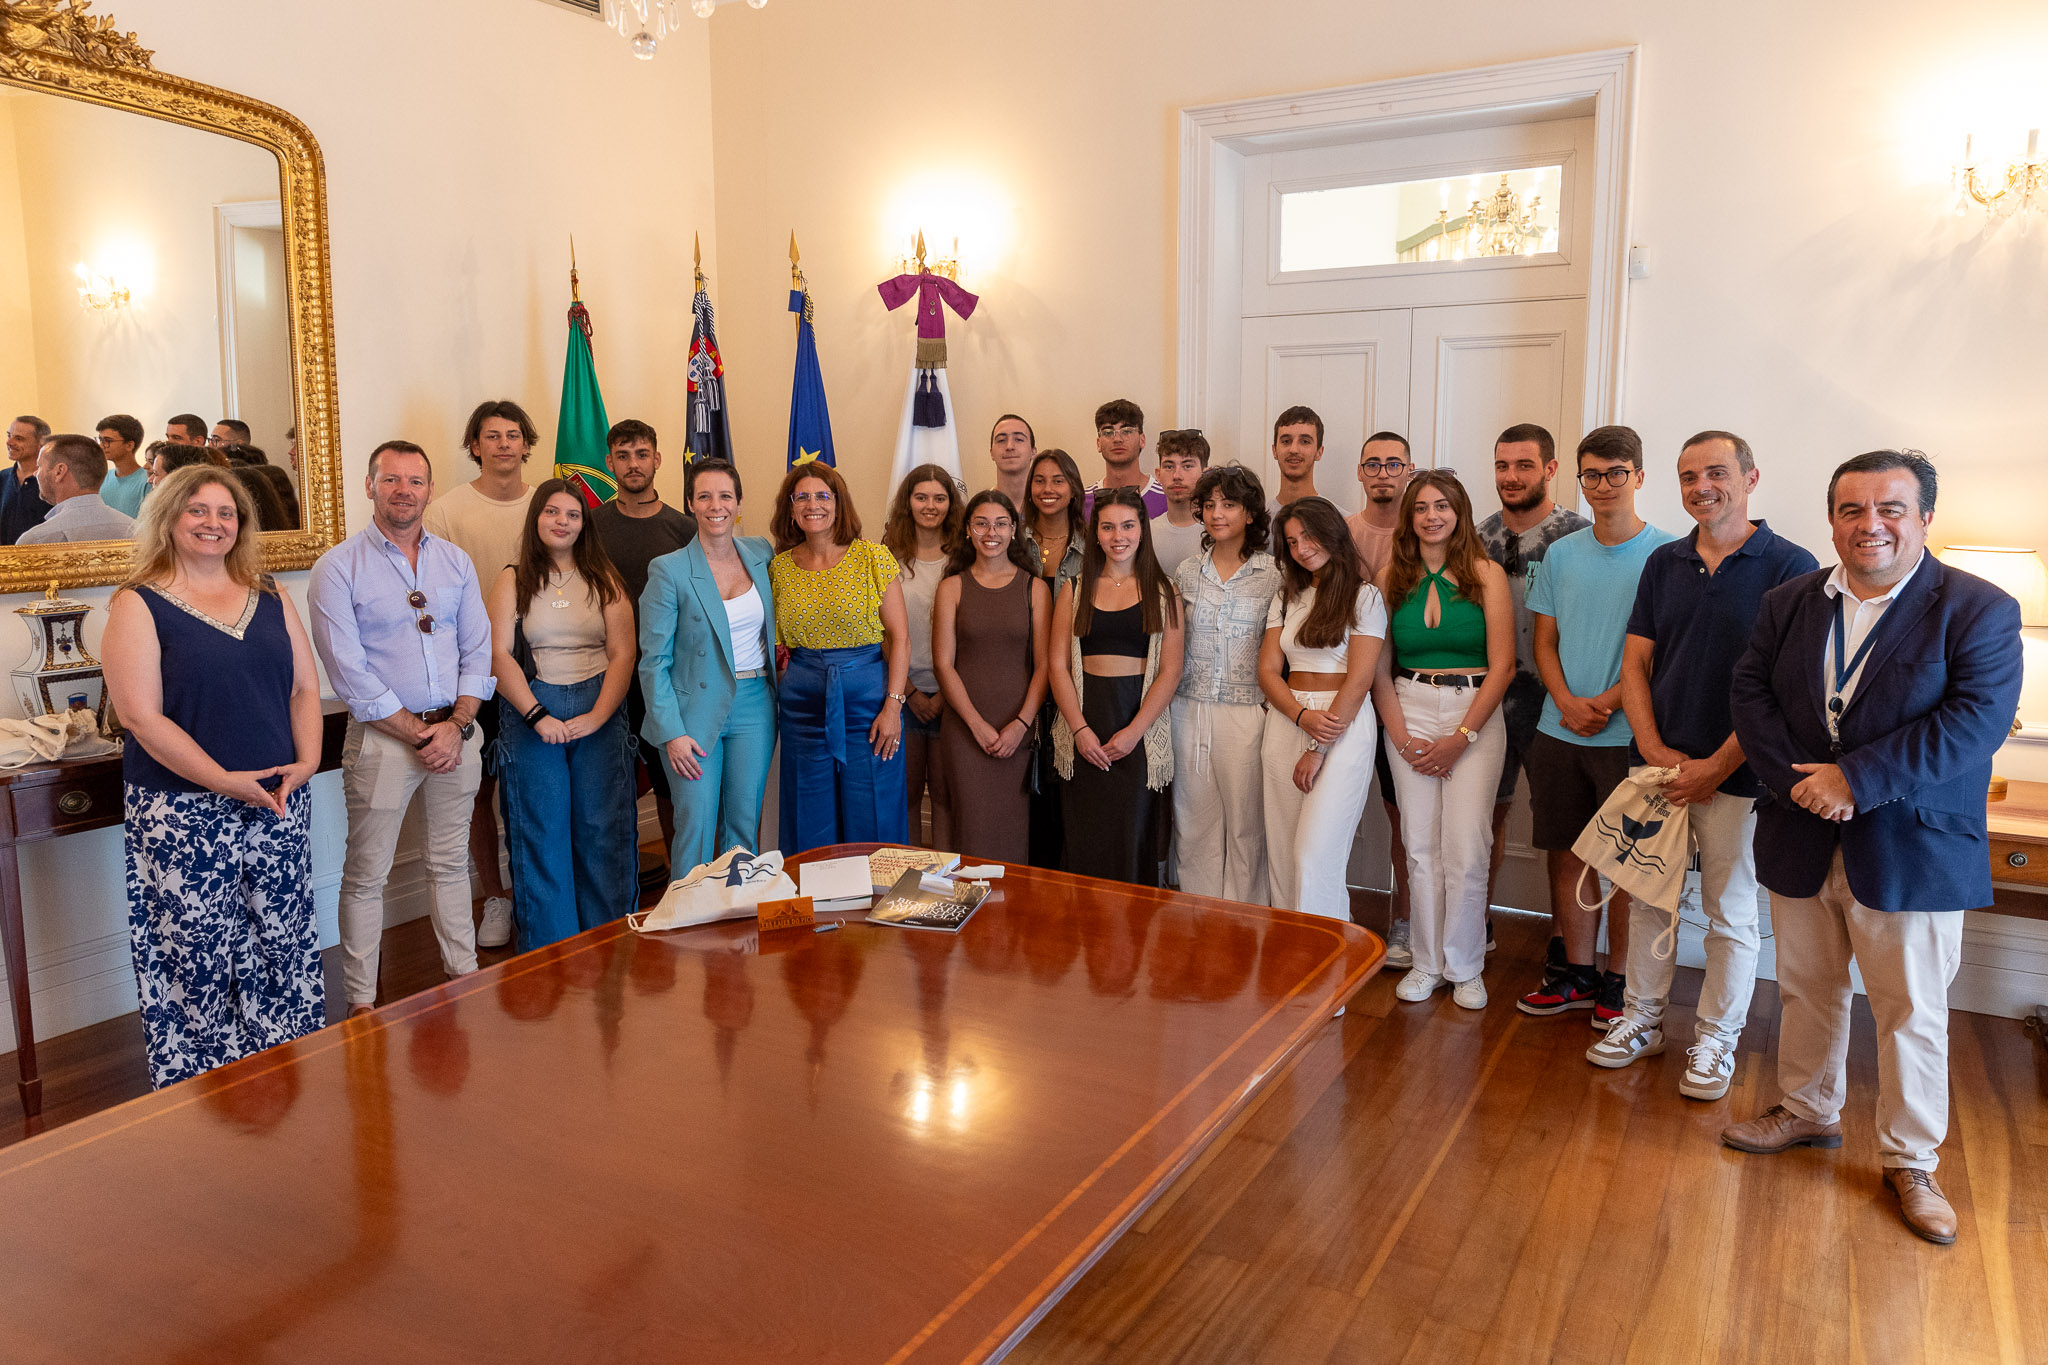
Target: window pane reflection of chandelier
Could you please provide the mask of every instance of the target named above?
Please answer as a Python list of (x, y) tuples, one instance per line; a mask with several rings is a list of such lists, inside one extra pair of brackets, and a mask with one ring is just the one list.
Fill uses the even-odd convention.
[[(1507, 174), (1503, 174), (1496, 192), (1488, 198), (1471, 200), (1452, 258), (1493, 257), (1516, 254), (1535, 255), (1541, 247), (1546, 234), (1537, 222), (1542, 196), (1534, 195), (1524, 209), (1519, 196), (1510, 186)], [(1453, 239), (1447, 208), (1438, 211), (1437, 259), (1441, 259), (1443, 243)]]
[[(653, 60), (660, 42), (681, 29), (684, 0), (602, 0), (601, 19), (610, 27), (629, 40), (634, 55), (643, 60)], [(689, 0), (688, 9), (700, 18), (710, 19), (721, 0)], [(763, 8), (768, 0), (746, 0), (753, 9)]]

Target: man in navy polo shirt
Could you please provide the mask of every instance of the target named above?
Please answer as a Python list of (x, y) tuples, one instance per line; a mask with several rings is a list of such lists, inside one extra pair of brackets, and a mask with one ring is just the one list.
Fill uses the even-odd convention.
[[(1690, 834), (1699, 854), (1706, 933), (1706, 973), (1680, 1093), (1700, 1100), (1719, 1100), (1729, 1088), (1736, 1048), (1753, 991), (1759, 945), (1757, 876), (1752, 845), (1760, 783), (1745, 762), (1731, 716), (1731, 682), (1766, 591), (1819, 567), (1813, 555), (1748, 518), (1748, 501), (1760, 478), (1749, 443), (1731, 432), (1709, 430), (1687, 440), (1677, 461), (1681, 498), (1698, 526), (1690, 536), (1654, 549), (1644, 564), (1627, 629), (1621, 675), (1622, 702), (1633, 731), (1632, 762), (1679, 770), (1664, 794), (1688, 809)], [(1637, 901), (1632, 908), (1624, 1013), (1586, 1055), (1596, 1066), (1622, 1067), (1666, 1048), (1662, 1025), (1677, 962), (1654, 952), (1667, 913)]]

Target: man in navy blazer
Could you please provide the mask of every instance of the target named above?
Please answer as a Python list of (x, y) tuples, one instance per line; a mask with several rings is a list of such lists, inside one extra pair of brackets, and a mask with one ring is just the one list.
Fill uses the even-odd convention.
[(1994, 755), (2009, 732), (2021, 688), (2020, 611), (2014, 599), (1987, 581), (1943, 565), (1924, 549), (1938, 488), (1934, 466), (1916, 452), (1880, 451), (1845, 461), (1830, 482), (1828, 507), (1839, 566), (1791, 580), (1765, 595), (1747, 652), (1735, 670), (1732, 695), (1735, 730), (1750, 765), (1769, 790), (1759, 803), (1755, 846), (1759, 880), (1770, 890), (1782, 1013), (1779, 1040), (1780, 1105), (1722, 1132), (1725, 1144), (1751, 1153), (1840, 1146), (1854, 958), (1860, 968), (1877, 1027), (1879, 1054), (1877, 1133), (1886, 1177), (1910, 1229), (1933, 1242), (1954, 1242), (1956, 1217), (1933, 1177), (1948, 1111), (1947, 991), (1959, 965), (1963, 912), (1992, 902), (1985, 803)]

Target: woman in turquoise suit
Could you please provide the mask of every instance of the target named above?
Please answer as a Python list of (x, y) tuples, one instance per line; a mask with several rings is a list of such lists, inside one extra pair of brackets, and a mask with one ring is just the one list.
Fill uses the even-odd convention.
[(689, 504), (697, 522), (697, 536), (689, 545), (653, 559), (641, 608), (639, 673), (648, 708), (641, 736), (663, 751), (674, 779), (675, 829), (670, 864), (677, 876), (737, 845), (758, 853), (760, 816), (776, 738), (774, 655), (775, 610), (768, 566), (774, 552), (766, 539), (734, 536), (741, 500), (741, 479), (730, 462), (698, 461), (691, 470)]

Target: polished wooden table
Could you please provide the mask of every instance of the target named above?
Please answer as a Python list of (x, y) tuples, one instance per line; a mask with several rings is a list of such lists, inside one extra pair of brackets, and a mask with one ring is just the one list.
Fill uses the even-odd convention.
[[(122, 755), (117, 754), (45, 763), (0, 771), (0, 956), (4, 961), (15, 1024), (19, 1091), (25, 1115), (33, 1119), (41, 1113), (41, 1086), (28, 980), (17, 847), (23, 845), (123, 823)], [(345, 706), (337, 700), (323, 703), (323, 748), (320, 772), (339, 768), (347, 718)]]
[(1381, 964), (1381, 942), (1348, 923), (1015, 867), (958, 936), (864, 924), (758, 933), (746, 920), (649, 937), (613, 923), (0, 1152), (0, 1244), (6, 1247), (8, 1291), (0, 1300), (0, 1353), (13, 1362), (235, 1361), (956, 1362), (1001, 1358)]

